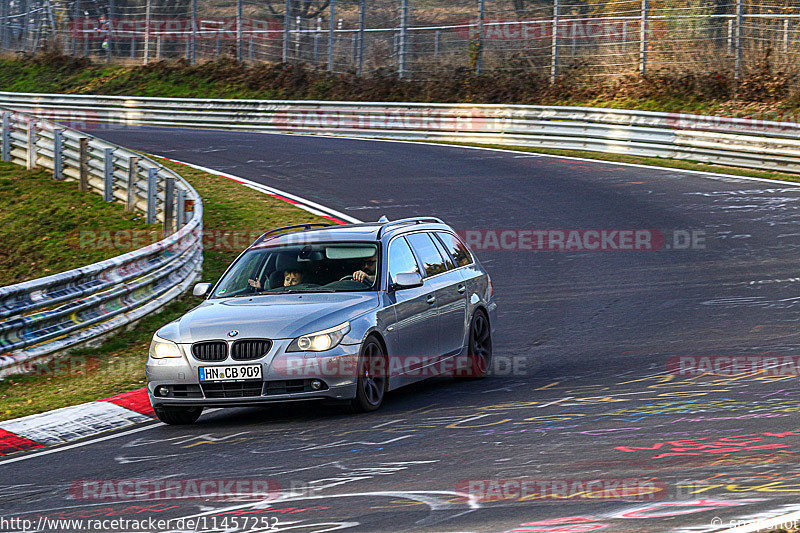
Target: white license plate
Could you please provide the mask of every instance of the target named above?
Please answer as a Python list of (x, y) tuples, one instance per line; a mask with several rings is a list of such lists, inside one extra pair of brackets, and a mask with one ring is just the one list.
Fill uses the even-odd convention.
[(199, 381), (204, 382), (236, 381), (253, 380), (262, 380), (262, 365), (232, 365), (230, 366), (221, 366), (199, 367)]

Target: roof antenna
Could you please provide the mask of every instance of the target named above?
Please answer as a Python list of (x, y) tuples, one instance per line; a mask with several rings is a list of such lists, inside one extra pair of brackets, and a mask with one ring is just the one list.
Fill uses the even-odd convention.
[(384, 223), (389, 222), (389, 220), (387, 216), (383, 215), (383, 217), (382, 215), (378, 221), (380, 223)]

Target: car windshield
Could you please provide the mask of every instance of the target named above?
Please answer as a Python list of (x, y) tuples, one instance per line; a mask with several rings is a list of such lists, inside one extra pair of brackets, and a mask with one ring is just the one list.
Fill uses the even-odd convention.
[(351, 292), (377, 290), (376, 278), (379, 267), (378, 256), (378, 247), (376, 243), (347, 242), (325, 242), (256, 247), (245, 252), (231, 267), (216, 286), (213, 297), (222, 298), (263, 294), (281, 294), (301, 292)]

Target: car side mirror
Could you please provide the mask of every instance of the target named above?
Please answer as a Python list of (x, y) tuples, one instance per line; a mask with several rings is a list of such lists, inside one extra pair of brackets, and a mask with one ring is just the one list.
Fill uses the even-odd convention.
[(210, 292), (212, 287), (212, 283), (196, 283), (193, 289), (193, 295), (197, 297), (206, 297)]
[(396, 274), (392, 283), (392, 289), (396, 291), (399, 290), (415, 288), (423, 285), (423, 281), (421, 275), (417, 272), (405, 272)]

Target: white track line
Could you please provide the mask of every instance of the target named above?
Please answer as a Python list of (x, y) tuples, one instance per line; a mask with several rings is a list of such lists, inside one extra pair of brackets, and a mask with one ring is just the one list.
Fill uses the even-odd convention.
[(163, 156), (157, 156), (165, 159), (180, 164), (220, 177), (226, 178), (239, 183), (255, 190), (274, 196), (276, 195), (289, 200), (292, 205), (311, 213), (320, 216), (332, 216), (351, 223), (360, 223), (362, 221), (344, 213), (293, 194), (235, 175), (195, 164), (173, 159)]

